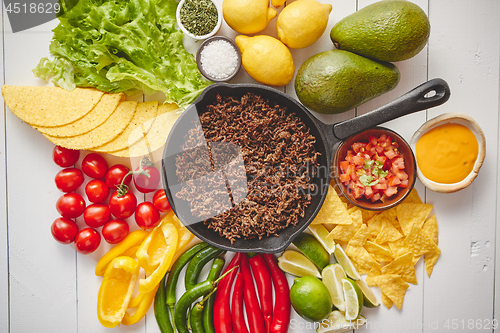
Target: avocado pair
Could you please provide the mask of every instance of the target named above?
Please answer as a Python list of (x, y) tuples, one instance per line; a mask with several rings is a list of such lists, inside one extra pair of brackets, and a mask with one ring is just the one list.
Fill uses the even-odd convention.
[(423, 10), (412, 2), (401, 0), (383, 0), (363, 8), (338, 22), (331, 30), (330, 37), (337, 50), (326, 51), (315, 55), (305, 61), (298, 71), (295, 83), (295, 87), (298, 98), (305, 106), (314, 111), (328, 114), (345, 112), (362, 104), (395, 88), (400, 80), (400, 72), (391, 62), (409, 59), (419, 53), (424, 47), (429, 37), (430, 31), (430, 24), (427, 16)]

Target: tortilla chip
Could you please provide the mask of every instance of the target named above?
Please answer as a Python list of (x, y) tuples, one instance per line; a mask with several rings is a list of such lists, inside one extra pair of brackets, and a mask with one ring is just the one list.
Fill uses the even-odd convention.
[(404, 235), (408, 235), (414, 225), (417, 225), (420, 229), (430, 213), (432, 209), (432, 205), (428, 204), (407, 203), (403, 203), (396, 206), (397, 218), (404, 234)]
[(346, 207), (339, 196), (335, 190), (333, 186), (329, 185), (328, 192), (326, 196), (323, 204), (320, 210), (312, 222), (312, 224), (328, 224), (349, 225), (353, 223), (353, 222), (348, 212)]
[(367, 241), (364, 246), (364, 247), (371, 256), (379, 263), (384, 262), (392, 261), (394, 258), (390, 250), (378, 244), (374, 243), (370, 241)]
[(437, 220), (435, 215), (434, 215), (425, 222), (424, 223), (422, 227), (423, 231), (433, 240), (436, 245), (438, 245), (439, 240), (438, 233), (439, 235)]
[(116, 94), (104, 94), (101, 99), (91, 111), (81, 118), (69, 124), (56, 127), (34, 127), (40, 132), (51, 136), (60, 137), (70, 137), (84, 134), (101, 125), (113, 114), (119, 103), (125, 100), (125, 95), (121, 93)]
[(372, 268), (380, 269), (380, 265), (367, 251), (364, 247), (357, 246), (353, 246), (347, 245), (345, 252), (351, 259), (351, 260), (357, 264), (356, 268), (359, 268), (358, 272), (361, 274), (368, 274)]
[(53, 127), (66, 125), (75, 121), (83, 117), (93, 109), (101, 99), (104, 94), (104, 92), (91, 88), (77, 88), (72, 91), (68, 91), (62, 88), (58, 87), (24, 86), (16, 86), (2, 85), (2, 93), (5, 103), (16, 116), (25, 122), (33, 126)]
[(375, 243), (379, 244), (383, 244), (389, 242), (393, 242), (403, 237), (403, 236), (393, 225), (388, 219), (384, 218), (382, 220), (382, 226), (380, 231), (374, 241)]
[(366, 224), (362, 224), (353, 237), (349, 240), (348, 244), (352, 246), (364, 246), (370, 234), (370, 231)]
[(427, 275), (430, 277), (433, 271), (433, 268), (437, 261), (440, 255), (441, 251), (438, 247), (437, 250), (437, 251), (432, 253), (428, 253), (424, 255), (424, 258), (426, 270)]
[(384, 275), (375, 276), (370, 279), (372, 284), (380, 288), (385, 295), (400, 309), (402, 308), (404, 297), (409, 284), (404, 281), (399, 275), (393, 274), (382, 274)]
[(66, 138), (59, 138), (43, 134), (48, 139), (55, 144), (66, 148), (82, 150), (95, 148), (101, 146), (106, 143), (111, 141), (119, 135), (125, 129), (132, 119), (136, 110), (135, 106), (135, 102), (129, 101), (125, 101), (120, 103), (111, 116), (101, 125), (82, 135)]
[(157, 116), (143, 124), (142, 130), (144, 137), (132, 144), (127, 148), (107, 153), (120, 157), (136, 157), (143, 156), (155, 151), (164, 146), (171, 129), (180, 115), (179, 108), (176, 104), (164, 104), (158, 106), (157, 112)]
[(388, 245), (391, 250), (393, 256), (398, 257), (403, 255), (407, 253), (411, 253), (411, 251), (407, 246), (404, 241), (404, 238), (401, 238), (395, 241), (389, 242), (388, 241)]
[(421, 204), (423, 203), (418, 194), (417, 190), (414, 188), (413, 188), (403, 202), (404, 203), (417, 203)]
[(382, 293), (381, 298), (382, 303), (389, 309), (392, 307), (393, 303), (393, 302), (386, 294)]
[(421, 228), (416, 225), (414, 225), (411, 231), (408, 235), (404, 240), (406, 247), (410, 249), (414, 256), (420, 256), (424, 254), (434, 254), (440, 251), (436, 244), (432, 240), (429, 236), (423, 232)]
[(407, 253), (398, 257), (388, 264), (381, 268), (382, 274), (397, 274), (401, 276), (404, 281), (413, 284), (417, 284), (417, 278), (415, 272), (415, 267), (413, 263), (413, 258), (414, 258), (412, 253)]
[(382, 220), (385, 218), (380, 214), (374, 216), (370, 219), (366, 223), (370, 231), (370, 235), (375, 239), (380, 232), (382, 228)]
[(356, 211), (350, 218), (352, 223), (348, 225), (339, 224), (332, 230), (326, 238), (329, 239), (335, 239), (333, 240), (347, 243), (356, 233), (363, 223), (362, 222), (362, 217), (360, 211)]

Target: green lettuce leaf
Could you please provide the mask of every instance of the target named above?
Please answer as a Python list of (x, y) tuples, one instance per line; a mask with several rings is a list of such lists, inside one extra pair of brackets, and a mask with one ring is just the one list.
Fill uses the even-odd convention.
[(177, 6), (176, 0), (81, 0), (76, 3), (72, 0), (61, 0), (61, 8), (69, 8), (57, 17), (61, 23), (53, 30), (54, 34), (49, 49), (54, 59), (43, 58), (33, 71), (36, 76), (69, 90), (79, 87), (92, 87), (111, 93), (122, 92), (130, 94), (140, 90), (149, 95), (159, 91), (165, 94), (166, 102), (174, 102), (181, 106), (185, 106), (192, 102), (211, 82), (206, 80), (198, 70), (194, 56), (186, 51), (183, 45), (183, 33), (175, 28), (175, 14)]

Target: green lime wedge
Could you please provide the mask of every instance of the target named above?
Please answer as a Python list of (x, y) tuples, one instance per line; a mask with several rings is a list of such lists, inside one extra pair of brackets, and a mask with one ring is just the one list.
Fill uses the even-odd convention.
[(292, 242), (295, 246), (321, 270), (329, 264), (329, 254), (324, 248), (322, 244), (312, 235), (308, 233), (300, 233)]
[(380, 303), (376, 297), (372, 290), (364, 281), (360, 279), (360, 280), (357, 281), (358, 288), (359, 287), (363, 294), (363, 303), (365, 307), (372, 308), (377, 307), (381, 304)]
[(350, 321), (356, 319), (360, 314), (363, 307), (363, 296), (362, 292), (355, 281), (349, 278), (345, 278), (347, 279), (342, 279), (342, 283), (343, 287), (345, 303), (345, 318)]
[(321, 274), (323, 282), (326, 286), (330, 293), (332, 300), (333, 305), (340, 311), (345, 311), (345, 307), (344, 296), (343, 292), (342, 279), (345, 279), (347, 277), (344, 270), (340, 264), (334, 263), (324, 268)]
[(347, 321), (342, 311), (334, 310), (327, 319), (322, 321), (320, 325), (316, 331), (318, 333), (340, 333), (349, 332), (353, 330), (358, 329), (366, 324), (366, 317), (360, 316), (354, 321)]
[(301, 253), (293, 250), (286, 250), (278, 259), (278, 265), (283, 271), (292, 275), (301, 277), (306, 276), (313, 276), (321, 279), (321, 275), (317, 267), (314, 263)]
[(349, 277), (354, 280), (359, 280), (360, 276), (356, 269), (349, 258), (345, 253), (341, 246), (338, 243), (335, 248), (334, 254), (335, 258), (339, 264), (343, 267), (348, 277)]
[(332, 255), (335, 249), (335, 243), (333, 239), (327, 239), (326, 237), (328, 236), (329, 232), (322, 224), (309, 224), (308, 228), (312, 235), (321, 243), (324, 248), (329, 254), (330, 255)]

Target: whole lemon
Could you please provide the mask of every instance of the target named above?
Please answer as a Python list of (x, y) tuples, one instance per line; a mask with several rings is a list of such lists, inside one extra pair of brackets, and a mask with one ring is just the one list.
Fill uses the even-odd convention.
[(224, 0), (222, 6), (223, 16), (227, 24), (234, 30), (243, 34), (254, 34), (263, 30), (272, 19), (276, 17), (277, 13), (273, 8), (269, 7), (269, 0)]
[(324, 283), (316, 277), (309, 276), (305, 276), (300, 278), (296, 278), (290, 290), (290, 300), (293, 307), (298, 314), (305, 319), (311, 321), (320, 321), (328, 317), (332, 310), (332, 302), (330, 294)]
[(242, 64), (247, 73), (254, 79), (259, 82), (264, 84), (276, 86), (283, 86), (289, 83), (293, 79), (295, 68), (292, 56), (290, 50), (281, 42), (275, 38), (264, 35), (260, 35), (251, 37), (243, 35), (239, 35), (234, 39), (242, 54)]
[(303, 48), (311, 45), (317, 41), (322, 35), (327, 27), (329, 16), (333, 6), (329, 4), (323, 4), (315, 0), (296, 0), (284, 8), (278, 17), (277, 22), (277, 31), (279, 39), (290, 48)]

